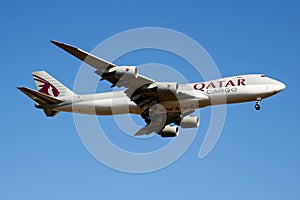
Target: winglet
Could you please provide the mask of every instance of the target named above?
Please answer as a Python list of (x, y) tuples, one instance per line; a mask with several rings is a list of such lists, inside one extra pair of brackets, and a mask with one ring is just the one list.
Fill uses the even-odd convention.
[(58, 45), (62, 43), (59, 42), (54, 40), (50, 40), (50, 42), (58, 46), (60, 46)]
[(71, 45), (59, 42), (58, 41), (50, 40), (50, 42), (62, 49), (73, 55), (83, 61), (85, 60), (85, 59), (88, 55), (88, 53), (83, 51), (76, 47), (72, 46)]
[(73, 47), (73, 46), (60, 42), (54, 40), (50, 40), (50, 42), (59, 47), (65, 50), (66, 50), (67, 47)]

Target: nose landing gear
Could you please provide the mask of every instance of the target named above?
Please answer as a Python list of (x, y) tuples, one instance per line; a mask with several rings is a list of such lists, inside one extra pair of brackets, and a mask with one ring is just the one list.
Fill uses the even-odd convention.
[(260, 110), (261, 108), (260, 109), (260, 104), (256, 103), (255, 108), (256, 110)]
[(258, 97), (256, 101), (255, 108), (256, 110), (260, 110), (261, 109), (260, 105), (261, 99), (259, 96), (259, 99)]

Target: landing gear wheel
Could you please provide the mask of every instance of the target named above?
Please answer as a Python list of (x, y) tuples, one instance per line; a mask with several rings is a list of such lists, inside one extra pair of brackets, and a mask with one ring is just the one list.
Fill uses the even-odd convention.
[(141, 113), (141, 117), (144, 119), (148, 117), (149, 115), (149, 109), (145, 109), (144, 112)]
[(144, 119), (147, 124), (149, 124), (151, 121), (151, 119), (149, 115), (149, 109), (148, 108), (144, 110), (145, 111), (141, 113), (141, 117)]
[(259, 104), (257, 103), (255, 106), (256, 111), (257, 110), (260, 110), (261, 109)]
[(260, 104), (260, 103), (262, 99), (261, 97), (258, 97), (256, 101), (255, 109), (258, 110), (260, 110), (261, 109)]
[(147, 124), (150, 124), (151, 123), (151, 119), (150, 118), (146, 118), (144, 119)]

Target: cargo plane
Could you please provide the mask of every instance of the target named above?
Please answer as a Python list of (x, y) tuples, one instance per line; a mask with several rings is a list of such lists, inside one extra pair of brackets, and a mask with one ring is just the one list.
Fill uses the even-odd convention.
[(146, 125), (135, 133), (135, 136), (147, 134), (156, 133), (163, 137), (174, 137), (179, 134), (178, 127), (187, 128), (196, 128), (199, 124), (199, 117), (191, 115), (196, 109), (212, 105), (237, 103), (255, 101), (255, 109), (260, 111), (260, 103), (262, 99), (272, 96), (285, 89), (285, 84), (261, 74), (251, 74), (228, 77), (210, 81), (186, 84), (180, 84), (176, 82), (159, 82), (147, 77), (140, 75), (136, 66), (118, 66), (95, 56), (76, 47), (55, 41), (50, 41), (55, 45), (95, 68), (95, 73), (101, 76), (101, 80), (108, 80), (112, 85), (112, 87), (125, 87), (125, 91), (118, 91), (94, 94), (88, 94), (84, 95), (76, 94), (46, 72), (44, 71), (32, 72), (38, 91), (23, 87), (17, 87), (21, 91), (36, 102), (36, 107), (44, 110), (46, 116), (53, 116), (62, 111), (98, 115), (139, 114), (144, 120)]

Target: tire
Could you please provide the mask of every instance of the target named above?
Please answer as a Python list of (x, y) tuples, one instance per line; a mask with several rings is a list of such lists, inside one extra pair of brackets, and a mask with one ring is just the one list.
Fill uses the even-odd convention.
[(255, 107), (256, 110), (260, 110), (260, 105), (258, 104), (256, 104)]

